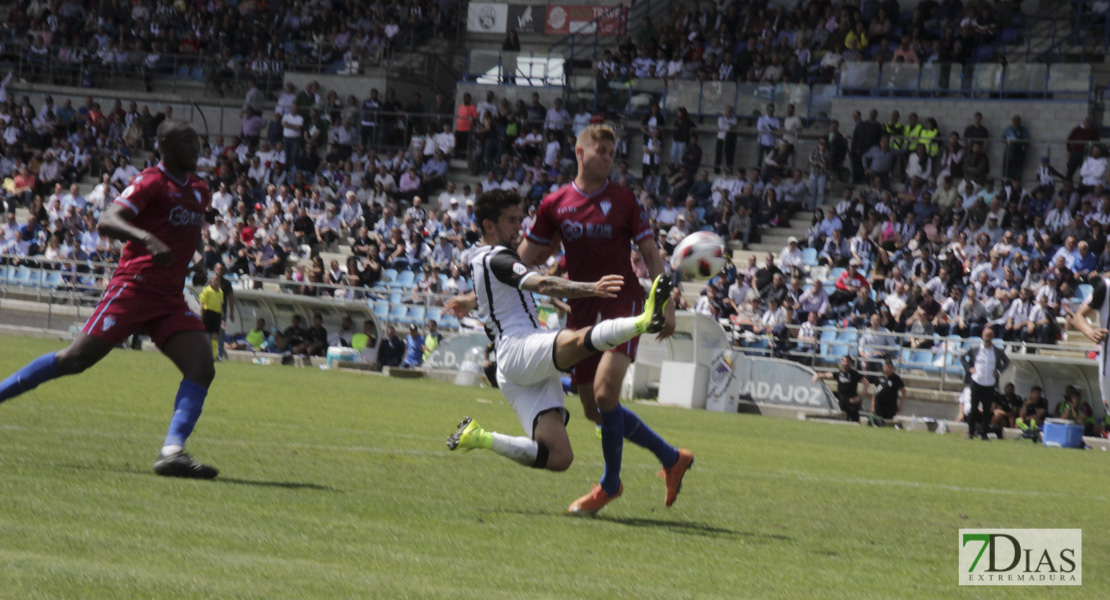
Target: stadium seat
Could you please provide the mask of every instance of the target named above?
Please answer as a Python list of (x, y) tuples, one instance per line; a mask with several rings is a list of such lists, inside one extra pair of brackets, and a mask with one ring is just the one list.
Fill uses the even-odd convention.
[(397, 281), (398, 286), (404, 289), (409, 289), (413, 287), (415, 283), (415, 273), (409, 270), (404, 271), (399, 273)]
[(408, 324), (423, 325), (426, 309), (422, 306), (415, 306), (410, 308), (407, 315), (403, 318), (401, 322)]
[(807, 266), (813, 267), (817, 265), (817, 250), (814, 248), (806, 248), (802, 250), (802, 255), (803, 263)]
[(60, 271), (48, 271), (43, 274), (41, 287), (49, 289), (58, 289), (64, 285), (63, 276)]
[(388, 317), (390, 311), (389, 304), (384, 301), (375, 301), (372, 305), (373, 312), (379, 319), (384, 319)]
[(393, 305), (389, 313), (388, 317), (392, 322), (406, 323), (405, 319), (408, 311), (408, 305), (398, 303)]
[(389, 304), (395, 306), (401, 304), (402, 300), (402, 293), (398, 291), (390, 293)]
[(387, 284), (390, 282), (394, 282), (397, 280), (398, 274), (397, 270), (391, 268), (383, 271), (381, 281)]
[(9, 272), (9, 268), (4, 265), (0, 265), (0, 285), (7, 285), (8, 281)]
[(937, 356), (930, 350), (915, 350), (912, 355), (912, 360), (914, 364), (914, 368), (918, 369), (930, 374), (939, 373), (939, 368), (933, 364)]
[(835, 283), (839, 278), (846, 270), (846, 269), (838, 267), (830, 270), (825, 280), (830, 282)]
[(1080, 303), (1087, 300), (1092, 295), (1093, 291), (1093, 286), (1089, 284), (1080, 284), (1077, 289), (1076, 298)]
[(26, 266), (20, 266), (15, 269), (11, 279), (12, 283), (21, 286), (32, 286), (32, 271)]
[(460, 325), (459, 321), (456, 317), (450, 316), (443, 316), (440, 323), (439, 321), (440, 328), (449, 329), (458, 329)]
[(832, 347), (837, 338), (837, 332), (833, 330), (825, 330), (827, 331), (822, 331), (819, 337), (820, 351), (820, 360), (824, 363), (834, 363), (837, 361), (832, 356)]
[(442, 320), (443, 311), (442, 307), (433, 307), (428, 309), (425, 316), (426, 320), (434, 320), (438, 322)]

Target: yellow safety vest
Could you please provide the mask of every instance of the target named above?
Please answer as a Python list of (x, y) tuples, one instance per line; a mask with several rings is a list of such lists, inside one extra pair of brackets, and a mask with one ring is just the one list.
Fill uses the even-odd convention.
[(889, 122), (884, 125), (884, 130), (886, 134), (890, 139), (890, 147), (896, 150), (904, 149), (904, 140), (902, 139), (905, 129), (903, 124)]
[(939, 129), (921, 129), (918, 137), (921, 139), (921, 143), (925, 145), (927, 153), (930, 157), (936, 157), (938, 153), (938, 146), (935, 139), (939, 133)]
[(919, 123), (911, 127), (907, 124), (904, 128), (904, 134), (907, 138), (907, 149), (912, 152), (916, 150), (923, 129), (920, 123)]

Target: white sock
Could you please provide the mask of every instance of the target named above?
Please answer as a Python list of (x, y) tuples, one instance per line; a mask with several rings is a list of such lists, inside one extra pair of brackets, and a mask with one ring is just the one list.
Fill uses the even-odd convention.
[(161, 456), (167, 456), (183, 451), (183, 446), (177, 445), (165, 445), (161, 451)]
[(524, 466), (531, 467), (535, 464), (539, 448), (537, 442), (526, 437), (515, 437), (493, 432), (492, 437), (492, 443), (491, 450)]
[(619, 318), (604, 320), (594, 325), (588, 334), (588, 345), (592, 345), (598, 352), (613, 349), (639, 335), (636, 330), (636, 317)]

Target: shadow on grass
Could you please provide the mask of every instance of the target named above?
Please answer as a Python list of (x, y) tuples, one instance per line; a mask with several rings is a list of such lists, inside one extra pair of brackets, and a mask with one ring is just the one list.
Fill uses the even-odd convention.
[(575, 516), (562, 513), (552, 513), (540, 511), (508, 510), (494, 510), (493, 512), (501, 514), (510, 514), (533, 517), (537, 516), (544, 517), (578, 519), (592, 519), (600, 522), (631, 527), (652, 528), (688, 535), (695, 535), (707, 537), (740, 539), (756, 543), (785, 542), (795, 542), (794, 538), (785, 535), (777, 534), (738, 531), (710, 525), (705, 523), (629, 517), (616, 517), (604, 515), (589, 517)]
[[(218, 477), (212, 481), (216, 483), (262, 487), (311, 490), (342, 493), (343, 490), (328, 486), (313, 483), (255, 480), (251, 480), (227, 477)], [(126, 468), (115, 468), (99, 465), (90, 465), (68, 464), (62, 466), (68, 469), (84, 471), (108, 471), (139, 476), (156, 476), (152, 470), (138, 470)]]
[(342, 492), (343, 490), (328, 486), (310, 483), (248, 480), (235, 478), (218, 477), (212, 481), (219, 483), (224, 483), (228, 484), (291, 489), (303, 489), (319, 491), (338, 492)]

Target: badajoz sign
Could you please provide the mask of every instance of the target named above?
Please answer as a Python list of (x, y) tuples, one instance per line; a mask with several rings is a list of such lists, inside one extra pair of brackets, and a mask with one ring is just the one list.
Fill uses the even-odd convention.
[(987, 586), (1028, 585), (1082, 585), (1082, 529), (960, 529), (959, 534), (959, 584)]

